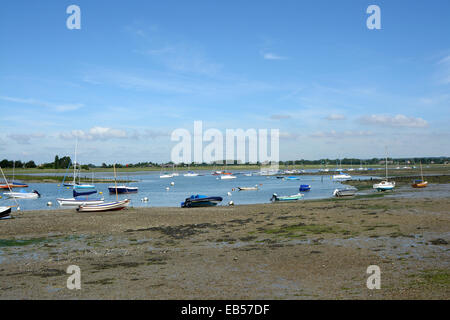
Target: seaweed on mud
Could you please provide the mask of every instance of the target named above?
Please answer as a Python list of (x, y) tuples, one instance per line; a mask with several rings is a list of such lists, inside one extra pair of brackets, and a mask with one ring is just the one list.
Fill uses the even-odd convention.
[(253, 222), (253, 219), (251, 218), (249, 218), (244, 220), (242, 219), (236, 219), (228, 221), (228, 223), (235, 223), (241, 225), (247, 224), (248, 223)]
[(104, 278), (106, 279), (102, 279), (86, 282), (84, 283), (87, 284), (95, 284), (106, 285), (111, 284), (113, 283), (115, 279), (111, 278)]
[(35, 273), (31, 274), (34, 276), (38, 276), (42, 278), (45, 278), (59, 276), (66, 275), (66, 273), (64, 270), (56, 269), (46, 269), (39, 273)]
[(183, 239), (200, 233), (204, 233), (207, 231), (202, 231), (199, 229), (205, 229), (210, 228), (217, 229), (224, 225), (223, 224), (219, 225), (217, 224), (203, 223), (201, 224), (192, 224), (175, 226), (157, 227), (153, 227), (141, 229), (131, 230), (127, 230), (124, 232), (132, 232), (151, 231), (155, 231), (160, 232), (175, 239)]
[(238, 239), (245, 242), (256, 240), (254, 239), (258, 239), (256, 238), (258, 237), (254, 236), (249, 235), (251, 236), (248, 236), (244, 237)]
[(114, 264), (100, 263), (93, 264), (91, 265), (97, 268), (97, 269), (102, 270), (116, 268), (120, 267), (131, 268), (137, 267), (143, 264), (144, 263), (130, 262), (124, 262), (120, 263), (112, 263)]
[(434, 245), (447, 245), (448, 243), (447, 241), (441, 238), (436, 239), (432, 240), (429, 242)]

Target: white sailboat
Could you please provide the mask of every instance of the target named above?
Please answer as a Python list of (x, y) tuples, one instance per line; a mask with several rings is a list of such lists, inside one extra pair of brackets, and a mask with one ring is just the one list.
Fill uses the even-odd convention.
[(379, 191), (386, 191), (394, 189), (395, 185), (395, 182), (393, 181), (388, 181), (388, 173), (387, 158), (387, 154), (386, 152), (385, 164), (386, 176), (386, 180), (384, 180), (379, 183), (373, 185), (373, 189), (375, 189)]

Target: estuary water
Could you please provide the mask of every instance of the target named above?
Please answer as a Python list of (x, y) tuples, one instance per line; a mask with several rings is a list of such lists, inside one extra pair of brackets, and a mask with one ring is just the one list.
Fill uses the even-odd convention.
[[(189, 177), (183, 176), (184, 172), (180, 172), (179, 176), (168, 178), (160, 178), (160, 172), (136, 172), (123, 174), (119, 173), (117, 178), (136, 181), (127, 185), (140, 187), (138, 193), (119, 195), (119, 199), (131, 199), (131, 207), (178, 207), (189, 196), (198, 194), (210, 196), (218, 196), (223, 197), (222, 205), (228, 205), (229, 201), (233, 201), (235, 205), (248, 204), (269, 203), (271, 198), (274, 193), (280, 196), (298, 194), (301, 183), (311, 185), (311, 191), (302, 193), (305, 199), (320, 199), (332, 197), (334, 189), (344, 187), (341, 183), (333, 180), (328, 175), (311, 175), (307, 173), (298, 176), (300, 180), (280, 179), (275, 176), (265, 176), (257, 175), (247, 176), (242, 173), (236, 174), (237, 179), (227, 180), (222, 180), (217, 176), (213, 176), (210, 171), (197, 171), (201, 176)], [(29, 187), (23, 190), (29, 192), (36, 189), (41, 195), (40, 199), (30, 200), (17, 199), (22, 210), (52, 210), (60, 208), (56, 198), (72, 198), (72, 189), (53, 183), (29, 183)], [(97, 191), (103, 193), (95, 196), (105, 197), (105, 201), (115, 201), (117, 195), (109, 193), (108, 186), (114, 186), (114, 182), (109, 183), (95, 183)], [(13, 199), (8, 199), (0, 193), (0, 206), (16, 205)], [(253, 187), (258, 186), (258, 191), (238, 191), (238, 187)], [(372, 177), (353, 175), (353, 179), (369, 179)], [(111, 178), (111, 173), (101, 173), (102, 177)], [(148, 198), (148, 202), (141, 201), (144, 197)], [(65, 181), (71, 181), (70, 176)], [(14, 192), (21, 191), (14, 188)], [(46, 204), (52, 202), (51, 207)]]

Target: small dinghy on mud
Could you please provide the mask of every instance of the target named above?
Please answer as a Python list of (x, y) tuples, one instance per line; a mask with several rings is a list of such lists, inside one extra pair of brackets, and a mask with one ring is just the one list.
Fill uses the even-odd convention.
[(0, 220), (12, 219), (10, 218), (12, 218), (10, 214), (11, 214), (11, 207), (0, 207)]
[(336, 189), (333, 193), (334, 196), (337, 197), (351, 197), (355, 195), (357, 191), (357, 189), (355, 188), (347, 188), (343, 189)]
[(210, 197), (203, 195), (193, 195), (190, 197), (185, 199), (185, 201), (181, 203), (181, 207), (183, 208), (198, 207), (208, 207), (215, 206), (220, 203), (223, 199), (222, 197)]
[(80, 205), (77, 209), (78, 212), (95, 212), (114, 211), (121, 210), (126, 208), (129, 204), (131, 200), (128, 199), (120, 201), (112, 202), (97, 204), (90, 204)]
[(270, 200), (270, 201), (275, 202), (284, 202), (297, 201), (301, 199), (304, 195), (300, 193), (296, 194), (297, 195), (283, 196), (278, 196), (275, 192)]

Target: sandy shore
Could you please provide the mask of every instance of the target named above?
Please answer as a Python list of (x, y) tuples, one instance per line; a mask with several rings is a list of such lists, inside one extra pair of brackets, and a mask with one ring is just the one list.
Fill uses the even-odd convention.
[[(130, 209), (120, 212), (92, 213), (78, 213), (72, 210), (23, 212), (11, 220), (0, 221), (0, 299), (450, 299), (450, 293), (450, 198), (384, 198), (367, 199), (327, 200), (282, 204), (272, 204), (193, 209), (163, 208)], [(77, 264), (81, 269), (82, 290), (66, 289), (66, 267)], [(369, 290), (366, 286), (367, 277), (366, 270), (369, 265), (379, 265), (381, 273), (381, 290)]]

